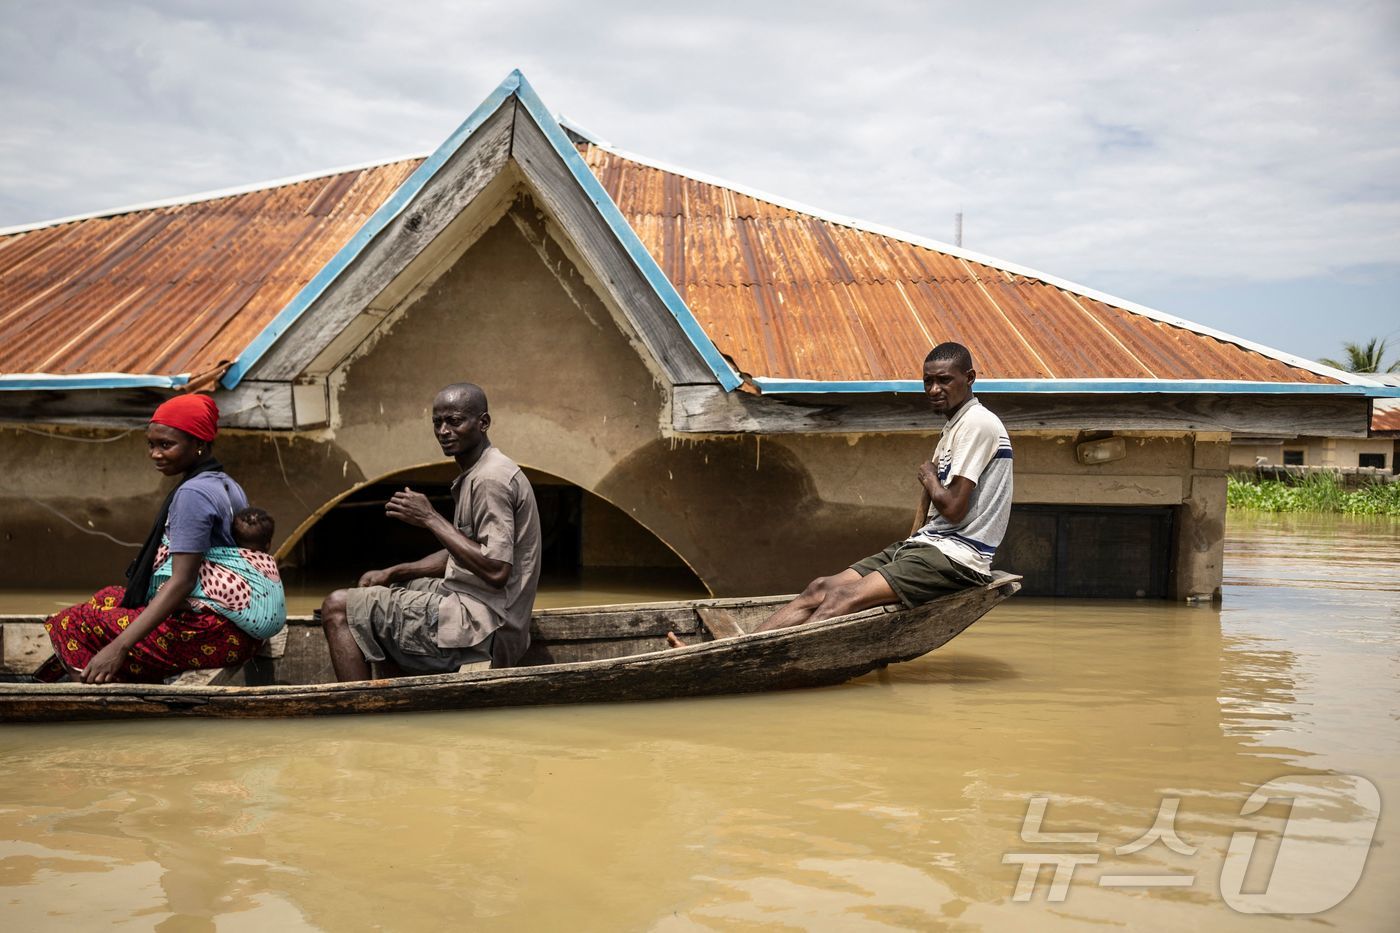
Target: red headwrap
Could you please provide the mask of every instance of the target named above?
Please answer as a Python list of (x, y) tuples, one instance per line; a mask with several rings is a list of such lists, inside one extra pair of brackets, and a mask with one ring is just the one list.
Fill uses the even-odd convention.
[(158, 406), (151, 418), (151, 423), (156, 423), (179, 429), (203, 441), (211, 441), (217, 436), (219, 412), (212, 398), (206, 395), (191, 394), (173, 397)]

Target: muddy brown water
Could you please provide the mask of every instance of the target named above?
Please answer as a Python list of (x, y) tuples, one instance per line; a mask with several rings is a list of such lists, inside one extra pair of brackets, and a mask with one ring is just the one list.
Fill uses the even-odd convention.
[[(938, 653), (834, 689), (690, 701), (274, 722), (159, 722), (0, 728), (0, 915), (5, 929), (340, 930), (471, 928), (600, 930), (1185, 929), (1279, 928), (1392, 929), (1400, 898), (1400, 725), (1400, 522), (1231, 517), (1224, 605), (1214, 610), (1159, 603), (1011, 600)], [(1338, 905), (1317, 914), (1238, 913), (1237, 909), (1311, 908), (1346, 892), (1373, 813), (1366, 782), (1380, 790), (1380, 823), (1356, 888)], [(1055, 863), (1041, 869), (1021, 901), (1015, 893), (1029, 855), (1069, 865), (1067, 889), (1052, 892)], [(1294, 798), (1241, 815), (1251, 793), (1269, 782)], [(41, 611), (50, 594), (7, 595), (3, 611)], [(601, 595), (580, 588), (550, 600), (589, 602)], [(1147, 845), (1141, 839), (1154, 824), (1171, 831)]]

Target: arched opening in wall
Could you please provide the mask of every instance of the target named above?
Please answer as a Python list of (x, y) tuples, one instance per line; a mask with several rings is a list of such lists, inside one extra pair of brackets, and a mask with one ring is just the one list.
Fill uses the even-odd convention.
[[(619, 507), (557, 476), (526, 468), (539, 508), (542, 536), (542, 573), (536, 607), (606, 604), (706, 597), (709, 591), (673, 550)], [(450, 486), (458, 471), (454, 463), (446, 462), (397, 472), (359, 488), (331, 508), (300, 536), (281, 560), (292, 612), (310, 612), (330, 590), (353, 585), (362, 572), (420, 558), (441, 548), (430, 532), (387, 517), (383, 507), (394, 492), (407, 487), (426, 494), (440, 512), (450, 518), (453, 507)]]

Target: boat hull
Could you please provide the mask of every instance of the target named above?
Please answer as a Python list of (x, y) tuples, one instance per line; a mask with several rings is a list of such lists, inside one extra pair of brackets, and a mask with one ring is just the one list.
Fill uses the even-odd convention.
[[(156, 685), (0, 684), (0, 722), (33, 722), (181, 717), (249, 719), (647, 700), (826, 686), (843, 682), (889, 664), (910, 660), (942, 646), (1019, 588), (1018, 577), (1002, 574), (983, 587), (962, 591), (913, 609), (881, 608), (794, 628), (691, 643), (687, 647), (505, 669), (348, 683), (194, 686)], [(692, 603), (610, 607), (581, 613), (553, 610), (536, 615), (536, 630), (580, 628), (580, 618), (595, 629), (612, 624), (623, 631), (610, 651), (655, 643), (655, 632), (636, 633), (648, 624), (665, 624), (698, 607), (719, 607), (756, 621), (783, 601), (780, 597), (762, 600), (705, 600)], [(536, 649), (548, 658), (550, 642)], [(703, 627), (695, 626), (695, 637), (703, 637)]]

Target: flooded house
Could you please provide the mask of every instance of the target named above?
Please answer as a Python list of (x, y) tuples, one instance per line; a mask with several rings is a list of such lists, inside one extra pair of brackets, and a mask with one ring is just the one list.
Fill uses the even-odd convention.
[[(1302, 467), (1357, 474), (1361, 478), (1400, 474), (1400, 463), (1396, 462), (1397, 439), (1400, 435), (1400, 398), (1379, 398), (1374, 400), (1368, 437), (1292, 434), (1274, 438), (1260, 437), (1241, 437), (1232, 443), (1230, 464), (1236, 468)], [(1364, 373), (1365, 378), (1393, 388), (1400, 388), (1400, 374)]]
[(111, 582), (144, 534), (163, 488), (138, 430), (156, 404), (174, 392), (212, 391), (224, 415), (216, 453), (257, 503), (277, 516), (279, 557), (289, 566), (344, 583), (368, 567), (416, 555), (420, 543), (379, 508), (391, 490), (410, 484), (444, 501), (453, 474), (428, 429), (429, 401), (442, 384), (471, 379), (490, 394), (494, 442), (530, 471), (544, 514), (547, 574), (616, 566), (691, 574), (715, 595), (787, 592), (907, 534), (919, 493), (914, 474), (938, 436), (918, 382), (925, 353), (943, 339), (967, 344), (978, 362), (977, 395), (1004, 420), (1016, 447), (1015, 514), (997, 564), (1027, 575), (1027, 594), (1211, 599), (1220, 593), (1226, 479), (1232, 439), (1308, 434), (1366, 438), (1374, 400), (1397, 390), (1006, 262), (799, 204), (621, 151), (560, 124), (515, 72), (432, 154), (0, 231), (0, 561), (7, 584), (80, 588)]
[[(1371, 427), (1371, 437), (1390, 442), (1389, 452), (1382, 448), (1381, 453), (1389, 453), (1390, 471), (1394, 474), (1400, 474), (1400, 463), (1396, 463), (1396, 455), (1400, 453), (1400, 399), (1383, 399), (1375, 401)], [(1400, 375), (1388, 375), (1382, 380), (1391, 386), (1400, 386)]]

